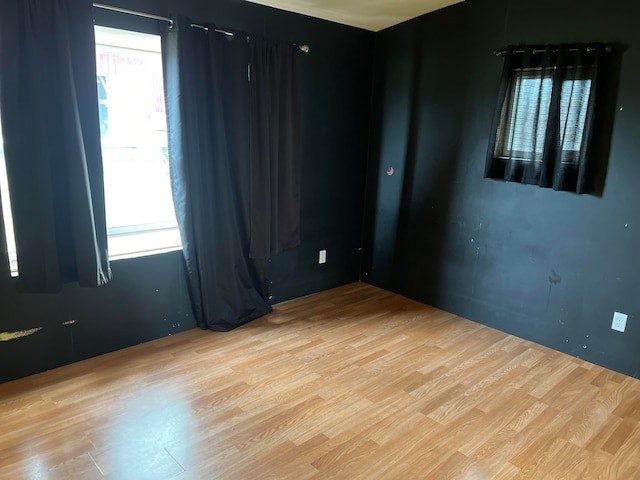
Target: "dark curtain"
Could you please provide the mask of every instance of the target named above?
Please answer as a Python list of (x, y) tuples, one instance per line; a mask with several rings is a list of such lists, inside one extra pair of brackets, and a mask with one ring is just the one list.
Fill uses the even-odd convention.
[(598, 102), (598, 86), (604, 61), (605, 47), (601, 44), (590, 45), (580, 44), (541, 47), (527, 46), (511, 46), (507, 49), (497, 104), (488, 151), (485, 176), (579, 193), (587, 193), (592, 189), (593, 175), (598, 166), (592, 154), (594, 125), (598, 110), (602, 107)]
[(66, 281), (78, 281), (81, 286), (95, 287), (107, 283), (111, 277), (108, 260), (95, 65), (95, 47), (91, 1), (87, 0), (1, 0), (0, 5), (0, 105), (20, 277), (18, 287), (27, 292), (56, 292)]
[(250, 42), (251, 110), (252, 129), (251, 136), (252, 183), (251, 226), (251, 257), (256, 258), (268, 258), (300, 244), (300, 183), (301, 117), (299, 49), (292, 44), (280, 44), (253, 38)]
[(179, 17), (165, 34), (163, 47), (166, 83), (172, 182), (174, 201), (183, 244), (194, 314), (200, 327), (218, 331), (227, 331), (270, 312), (267, 287), (262, 263), (249, 258), (249, 231), (250, 181), (248, 81), (247, 77), (248, 45), (243, 36), (231, 41), (210, 26), (208, 32), (191, 26), (191, 21)]

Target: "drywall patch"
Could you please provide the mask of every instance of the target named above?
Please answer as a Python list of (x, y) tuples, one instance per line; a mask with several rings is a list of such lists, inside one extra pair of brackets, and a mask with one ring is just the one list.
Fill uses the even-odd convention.
[(33, 329), (15, 332), (4, 332), (0, 333), (0, 342), (5, 342), (29, 336), (39, 332), (43, 328), (35, 328)]

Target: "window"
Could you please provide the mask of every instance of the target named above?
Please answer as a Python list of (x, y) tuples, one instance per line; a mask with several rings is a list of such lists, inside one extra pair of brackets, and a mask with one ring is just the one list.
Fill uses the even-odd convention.
[(181, 245), (172, 198), (169, 171), (167, 128), (164, 95), (161, 44), (160, 36), (96, 26), (96, 67), (104, 177), (107, 226), (110, 258), (115, 259), (179, 249)]
[(603, 77), (605, 54), (611, 49), (601, 44), (586, 44), (568, 45), (564, 44), (559, 46), (510, 46), (505, 52), (505, 62), (488, 150), (485, 177), (501, 179), (580, 193), (586, 193), (592, 189), (595, 170), (594, 126), (602, 107), (596, 82)]
[(9, 191), (4, 152), (4, 144), (3, 140), (1, 122), (0, 123), (0, 200), (2, 204), (2, 214), (4, 223), (6, 240), (8, 252), (8, 257), (11, 274), (13, 276), (18, 276), (18, 269), (12, 215), (9, 195)]
[[(169, 172), (167, 126), (165, 108), (161, 48), (160, 36), (96, 26), (96, 65), (108, 238), (110, 258), (116, 259), (180, 249), (181, 243), (173, 205)], [(0, 196), (7, 243), (11, 276), (18, 276), (18, 266), (1, 129), (0, 125)]]
[[(527, 72), (517, 72), (514, 76), (514, 85), (504, 103), (497, 135), (499, 136), (496, 146), (496, 156), (504, 158), (513, 158), (521, 160), (542, 161), (552, 97), (553, 80), (551, 74), (542, 74), (542, 68)], [(591, 85), (591, 79), (563, 80), (560, 98), (560, 112), (558, 126), (558, 136), (561, 149), (565, 154), (562, 158), (564, 162), (575, 161), (581, 148), (584, 132)]]

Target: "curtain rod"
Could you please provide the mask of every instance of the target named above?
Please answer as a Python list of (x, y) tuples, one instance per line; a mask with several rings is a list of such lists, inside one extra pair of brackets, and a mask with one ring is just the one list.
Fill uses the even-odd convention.
[[(122, 8), (98, 3), (93, 3), (94, 7), (106, 10), (152, 19), (166, 22), (173, 26), (173, 19), (166, 17)], [(231, 38), (235, 37), (233, 32), (215, 28), (214, 31), (225, 35)], [(305, 53), (308, 53), (310, 49), (309, 45), (301, 45), (295, 44), (299, 49)], [(209, 31), (208, 27), (201, 25), (192, 23), (191, 27)]]
[[(497, 49), (493, 51), (493, 55), (497, 56), (501, 56), (507, 54), (507, 49)], [(613, 50), (613, 46), (609, 44), (605, 45), (605, 51), (610, 54)], [(533, 54), (546, 52), (546, 49), (536, 49), (534, 48), (532, 52)], [(566, 50), (570, 52), (576, 52), (580, 50), (577, 48), (570, 48)], [(525, 53), (525, 50), (513, 50), (513, 53), (519, 54), (520, 53)], [(590, 52), (596, 49), (593, 47), (587, 47), (587, 52)], [(556, 52), (559, 50), (555, 47), (552, 51)]]

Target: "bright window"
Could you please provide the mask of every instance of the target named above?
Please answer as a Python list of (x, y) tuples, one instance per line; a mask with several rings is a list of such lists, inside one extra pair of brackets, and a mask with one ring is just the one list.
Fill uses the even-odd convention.
[[(551, 75), (541, 75), (542, 69), (532, 69), (531, 72), (520, 73), (514, 76), (514, 84), (509, 97), (505, 99), (498, 135), (496, 156), (506, 158), (510, 157), (525, 160), (541, 161), (545, 142), (549, 117), (553, 85)], [(591, 87), (591, 79), (563, 80), (560, 98), (559, 127), (558, 135), (562, 151), (569, 153), (579, 152), (581, 148)], [(572, 158), (571, 154), (567, 156), (568, 160)]]
[(8, 251), (8, 259), (12, 276), (17, 276), (18, 270), (15, 241), (13, 227), (12, 215), (10, 206), (9, 191), (4, 152), (4, 146), (0, 121), (0, 200), (2, 204), (2, 212), (5, 229), (5, 233)]
[(132, 257), (181, 248), (171, 191), (161, 49), (160, 36), (96, 26), (96, 63), (104, 178), (109, 251), (111, 259)]

